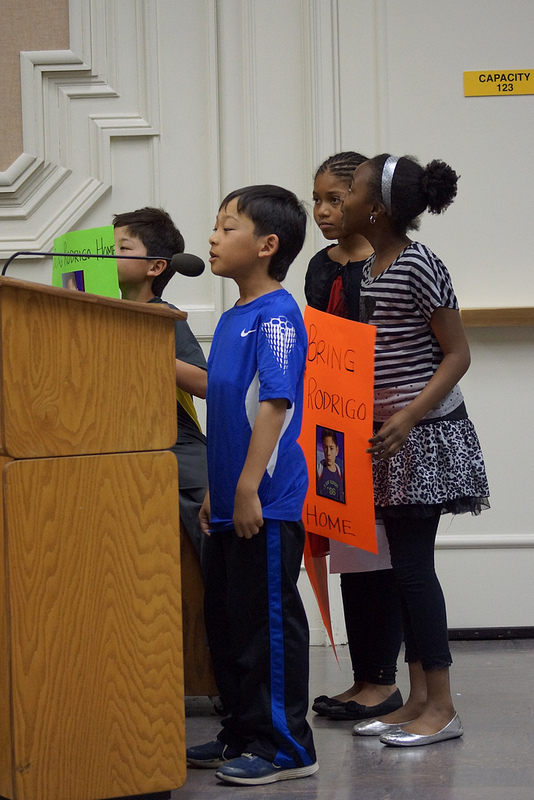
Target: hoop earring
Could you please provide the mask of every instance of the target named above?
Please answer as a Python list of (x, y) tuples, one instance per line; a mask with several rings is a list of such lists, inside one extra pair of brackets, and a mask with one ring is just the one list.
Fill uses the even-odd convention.
[(373, 224), (377, 221), (373, 215), (370, 215), (369, 220), (370, 223)]

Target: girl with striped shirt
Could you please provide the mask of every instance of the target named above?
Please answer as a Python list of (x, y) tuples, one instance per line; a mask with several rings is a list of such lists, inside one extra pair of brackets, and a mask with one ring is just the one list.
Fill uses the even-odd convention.
[(489, 491), (479, 441), (467, 413), (458, 382), (470, 365), (470, 355), (449, 273), (438, 257), (424, 245), (409, 239), (407, 232), (418, 228), (418, 218), (426, 209), (435, 214), (443, 212), (456, 196), (458, 175), (443, 161), (433, 161), (424, 168), (414, 158), (382, 154), (357, 167), (343, 207), (343, 228), (364, 235), (375, 251), (363, 268), (360, 303), (360, 321), (376, 325), (374, 418), (375, 428), (369, 450), (373, 457), (373, 480), (377, 514), (383, 519), (402, 604), (406, 655), (410, 676), (410, 695), (404, 706), (380, 718), (355, 724), (354, 735), (380, 735), (380, 741), (391, 746), (419, 746), (459, 737), (464, 731), (451, 699), (449, 670), (452, 660), (449, 650), (445, 601), (434, 567), (434, 547), (440, 515), (444, 513), (478, 512), (488, 505)]

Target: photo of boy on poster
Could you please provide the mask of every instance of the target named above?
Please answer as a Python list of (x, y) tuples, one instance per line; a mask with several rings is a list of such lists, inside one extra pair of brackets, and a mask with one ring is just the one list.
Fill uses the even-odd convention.
[(339, 502), (345, 503), (344, 458), (344, 436), (341, 432), (325, 427), (316, 425), (317, 437), (317, 466), (316, 489), (317, 495)]

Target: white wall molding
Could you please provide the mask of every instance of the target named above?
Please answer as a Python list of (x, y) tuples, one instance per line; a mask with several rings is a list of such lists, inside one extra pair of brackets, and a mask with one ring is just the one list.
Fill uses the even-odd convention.
[(44, 159), (22, 154), (11, 166), (6, 172), (0, 174), (0, 211), (3, 219), (27, 219), (33, 212), (69, 175), (69, 170), (56, 164), (46, 163)]
[(389, 75), (388, 48), (388, 25), (387, 0), (374, 0), (375, 49), (375, 64), (377, 95), (376, 116), (376, 153), (387, 152), (390, 145), (390, 111), (389, 84), (388, 79)]
[(313, 0), (310, 5), (310, 22), (312, 90), (312, 113), (314, 121), (313, 137), (314, 163), (318, 163), (341, 149), (341, 105), (339, 75), (340, 71), (339, 56), (338, 0)]
[(255, 149), (254, 139), (255, 125), (251, 117), (255, 108), (254, 92), (255, 84), (255, 69), (253, 45), (250, 40), (253, 35), (254, 2), (245, 4), (237, 0), (228, 0), (217, 6), (217, 30), (218, 80), (217, 85), (219, 104), (219, 145), (221, 190), (222, 194), (248, 182), (253, 183), (251, 154)]
[(436, 549), (441, 550), (457, 550), (474, 549), (495, 550), (525, 548), (534, 548), (534, 533), (516, 534), (511, 533), (470, 535), (458, 534), (450, 535), (445, 533), (443, 534), (438, 534), (436, 541)]
[[(17, 249), (49, 249), (55, 236), (72, 227), (110, 189), (112, 138), (117, 137), (143, 136), (155, 139), (159, 136), (159, 93), (155, 58), (157, 6), (154, 1), (135, 0), (135, 14), (131, 14), (132, 0), (120, 0), (111, 4), (108, 0), (70, 0), (71, 50), (21, 53), (21, 75), (24, 153), (0, 177), (0, 214), (11, 223), (3, 228), (0, 237), (0, 257), (6, 257)], [(157, 144), (149, 146), (150, 173), (154, 177), (153, 196), (157, 196)], [(121, 48), (121, 35), (128, 44), (128, 52)]]
[[(313, 168), (316, 169), (327, 157), (342, 150), (341, 139), (341, 109), (340, 86), (339, 37), (338, 0), (313, 0), (310, 5), (310, 60), (312, 117), (314, 121), (312, 134)], [(324, 247), (325, 241), (316, 225), (311, 230), (315, 252)]]
[[(208, 112), (211, 123), (210, 125), (209, 156), (212, 167), (210, 182), (210, 198), (212, 208), (216, 209), (221, 199), (222, 173), (222, 162), (220, 88), (221, 73), (220, 68), (220, 23), (217, 0), (209, 0), (207, 21), (208, 55), (207, 80), (208, 84)], [(213, 306), (197, 307), (198, 329), (204, 332), (197, 337), (204, 342), (211, 341), (216, 324), (224, 309), (224, 297), (222, 280), (214, 278), (211, 284), (213, 300)]]

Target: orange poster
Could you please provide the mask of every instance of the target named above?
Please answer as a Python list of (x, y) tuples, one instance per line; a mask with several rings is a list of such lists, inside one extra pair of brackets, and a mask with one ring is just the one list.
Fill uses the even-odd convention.
[(300, 440), (308, 466), (309, 487), (303, 510), (303, 522), (307, 531), (338, 540), (377, 553), (373, 496), (371, 456), (366, 451), (369, 439), (372, 435), (375, 327), (352, 321), (319, 311), (306, 306), (304, 320), (308, 335), (308, 352), (304, 388), (303, 422)]

